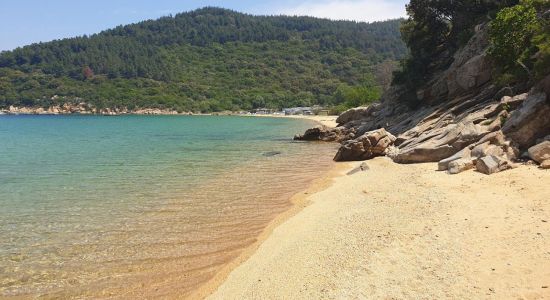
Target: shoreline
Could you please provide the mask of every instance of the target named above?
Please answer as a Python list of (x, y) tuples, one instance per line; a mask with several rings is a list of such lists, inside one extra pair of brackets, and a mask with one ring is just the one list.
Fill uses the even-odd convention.
[(550, 271), (545, 268), (550, 257), (548, 232), (550, 217), (550, 188), (541, 183), (550, 181), (550, 173), (532, 166), (525, 166), (488, 176), (470, 170), (452, 177), (436, 171), (436, 164), (398, 165), (383, 157), (366, 162), (372, 169), (349, 176), (342, 174), (360, 163), (339, 163), (323, 183), (298, 195), (291, 210), (272, 223), (254, 246), (232, 263), (233, 271), (227, 269), (196, 296), (212, 299), (269, 299), (274, 297), (294, 299), (386, 297), (405, 298), (431, 297), (438, 298), (481, 298), (485, 297), (508, 298), (520, 297), (538, 299), (550, 296)]
[[(193, 299), (205, 299), (214, 293), (227, 279), (232, 272), (244, 263), (257, 252), (258, 248), (269, 238), (275, 229), (285, 222), (301, 212), (304, 208), (311, 204), (309, 197), (330, 187), (333, 183), (334, 179), (344, 174), (344, 172), (350, 168), (351, 163), (339, 163), (308, 185), (305, 189), (295, 194), (289, 199), (290, 205), (289, 209), (275, 217), (256, 239), (254, 243), (244, 249), (239, 256), (232, 261), (228, 263), (212, 278), (203, 284), (186, 298)], [(286, 118), (305, 120), (313, 121), (319, 125), (330, 127), (336, 127), (336, 121), (337, 116), (316, 116), (294, 115), (290, 116), (282, 115), (241, 115), (241, 117)]]
[(289, 199), (291, 205), (289, 209), (282, 213), (276, 216), (256, 239), (254, 243), (243, 250), (237, 258), (225, 265), (223, 269), (219, 271), (216, 275), (189, 295), (188, 299), (204, 299), (212, 295), (227, 279), (230, 274), (253, 256), (265, 241), (269, 239), (273, 232), (281, 225), (293, 217), (297, 215), (305, 208), (311, 204), (309, 197), (314, 194), (321, 192), (331, 186), (336, 178), (343, 175), (345, 171), (349, 169), (351, 165), (350, 163), (341, 163), (335, 165), (332, 169), (319, 178), (314, 180), (306, 189), (296, 194)]
[(337, 127), (336, 118), (337, 120), (338, 116), (330, 116), (308, 115), (277, 115), (272, 114), (268, 115), (243, 115), (243, 116), (247, 117), (251, 117), (274, 118), (288, 118), (293, 119), (308, 120), (316, 122), (317, 124), (331, 128), (333, 128)]

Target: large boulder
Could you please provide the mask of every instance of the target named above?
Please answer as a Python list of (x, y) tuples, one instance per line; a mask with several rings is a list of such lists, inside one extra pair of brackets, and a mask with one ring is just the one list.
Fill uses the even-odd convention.
[(400, 150), (399, 154), (394, 157), (394, 161), (398, 163), (410, 163), (433, 162), (438, 162), (455, 154), (467, 146), (477, 141), (481, 138), (489, 133), (486, 129), (480, 125), (470, 122), (465, 123), (451, 124), (436, 130), (427, 130), (422, 134), (412, 139), (408, 140), (399, 146)]
[(550, 141), (545, 141), (541, 143), (531, 147), (528, 150), (529, 157), (535, 161), (540, 164), (547, 160), (550, 160)]
[(336, 123), (341, 126), (342, 125), (346, 124), (352, 121), (360, 120), (369, 116), (375, 111), (377, 104), (373, 104), (373, 105), (366, 107), (359, 107), (350, 109), (344, 112), (336, 119)]
[(550, 134), (550, 105), (547, 100), (547, 96), (545, 93), (541, 92), (542, 93), (530, 94), (518, 109), (511, 113), (510, 117), (505, 123), (502, 130), (506, 136), (516, 142), (521, 149), (527, 149), (533, 145), (534, 145), (537, 140)]
[(334, 158), (335, 161), (354, 161), (370, 159), (374, 157), (383, 155), (388, 147), (393, 144), (396, 139), (393, 135), (382, 128), (380, 129), (368, 132), (355, 139), (345, 141), (340, 148)]
[(310, 141), (321, 141), (330, 142), (334, 141), (339, 142), (345, 139), (353, 138), (353, 129), (349, 129), (342, 127), (331, 128), (324, 126), (318, 126), (313, 128), (307, 129), (303, 135), (295, 135), (293, 140)]
[(508, 160), (502, 157), (493, 156), (492, 154), (487, 156), (483, 157), (476, 160), (476, 170), (484, 174), (488, 175), (509, 169), (513, 168), (513, 164)]

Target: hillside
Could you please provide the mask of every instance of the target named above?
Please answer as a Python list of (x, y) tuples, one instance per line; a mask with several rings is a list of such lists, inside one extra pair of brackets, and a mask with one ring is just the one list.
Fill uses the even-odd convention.
[[(550, 63), (550, 3), (545, 0), (527, 0), (504, 2), (495, 1), (479, 2), (474, 7), (471, 0), (443, 1), (424, 6), (422, 0), (413, 0), (408, 7), (410, 17), (403, 28), (406, 39), (411, 52), (390, 89), (382, 95), (380, 101), (369, 106), (352, 109), (340, 115), (336, 122), (342, 126), (331, 130), (324, 128), (311, 129), (296, 139), (315, 140), (336, 140), (343, 143), (335, 157), (336, 161), (364, 160), (383, 155), (390, 157), (397, 163), (414, 163), (439, 162), (439, 170), (455, 174), (474, 168), (483, 173), (490, 174), (516, 167), (518, 163), (531, 160), (546, 168), (550, 168)], [(423, 39), (434, 39), (432, 44), (418, 42)], [(461, 27), (457, 28), (454, 20), (460, 21)], [(457, 36), (469, 37), (461, 42)], [(467, 18), (469, 22), (466, 26), (461, 22)], [(440, 20), (453, 20), (450, 24)]]
[(404, 57), (407, 51), (399, 32), (400, 20), (371, 23), (336, 21), (306, 17), (268, 16), (254, 16), (218, 8), (204, 8), (198, 10), (116, 28), (92, 35), (32, 45), (0, 53), (0, 107), (17, 106), (35, 106), (47, 107), (68, 102), (86, 102), (96, 107), (150, 107), (176, 109), (182, 111), (212, 111), (246, 109), (266, 106), (276, 108), (286, 106), (319, 104), (336, 106), (345, 100), (334, 95), (338, 87), (377, 86), (388, 80), (391, 73), (387, 68), (396, 60)]

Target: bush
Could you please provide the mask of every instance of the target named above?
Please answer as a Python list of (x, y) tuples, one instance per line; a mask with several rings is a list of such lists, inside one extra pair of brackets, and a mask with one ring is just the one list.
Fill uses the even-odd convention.
[(548, 2), (544, 0), (523, 0), (519, 4), (509, 8), (505, 8), (498, 12), (495, 19), (491, 24), (490, 31), (490, 48), (489, 53), (497, 63), (497, 78), (500, 84), (507, 84), (531, 79), (535, 79), (547, 73), (550, 66), (550, 37), (548, 21), (538, 16), (537, 10), (544, 10), (550, 6)]

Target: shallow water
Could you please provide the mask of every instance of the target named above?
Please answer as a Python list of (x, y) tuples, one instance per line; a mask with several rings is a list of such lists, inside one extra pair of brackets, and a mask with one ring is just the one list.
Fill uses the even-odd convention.
[(202, 116), (131, 116), (111, 117), (89, 116), (0, 116), (0, 296), (97, 298), (102, 297), (184, 296), (209, 279), (247, 246), (251, 244), (274, 217), (290, 207), (289, 198), (331, 167), (335, 145), (319, 143), (295, 143), (289, 138), (313, 125), (308, 121), (277, 118), (214, 117)]

